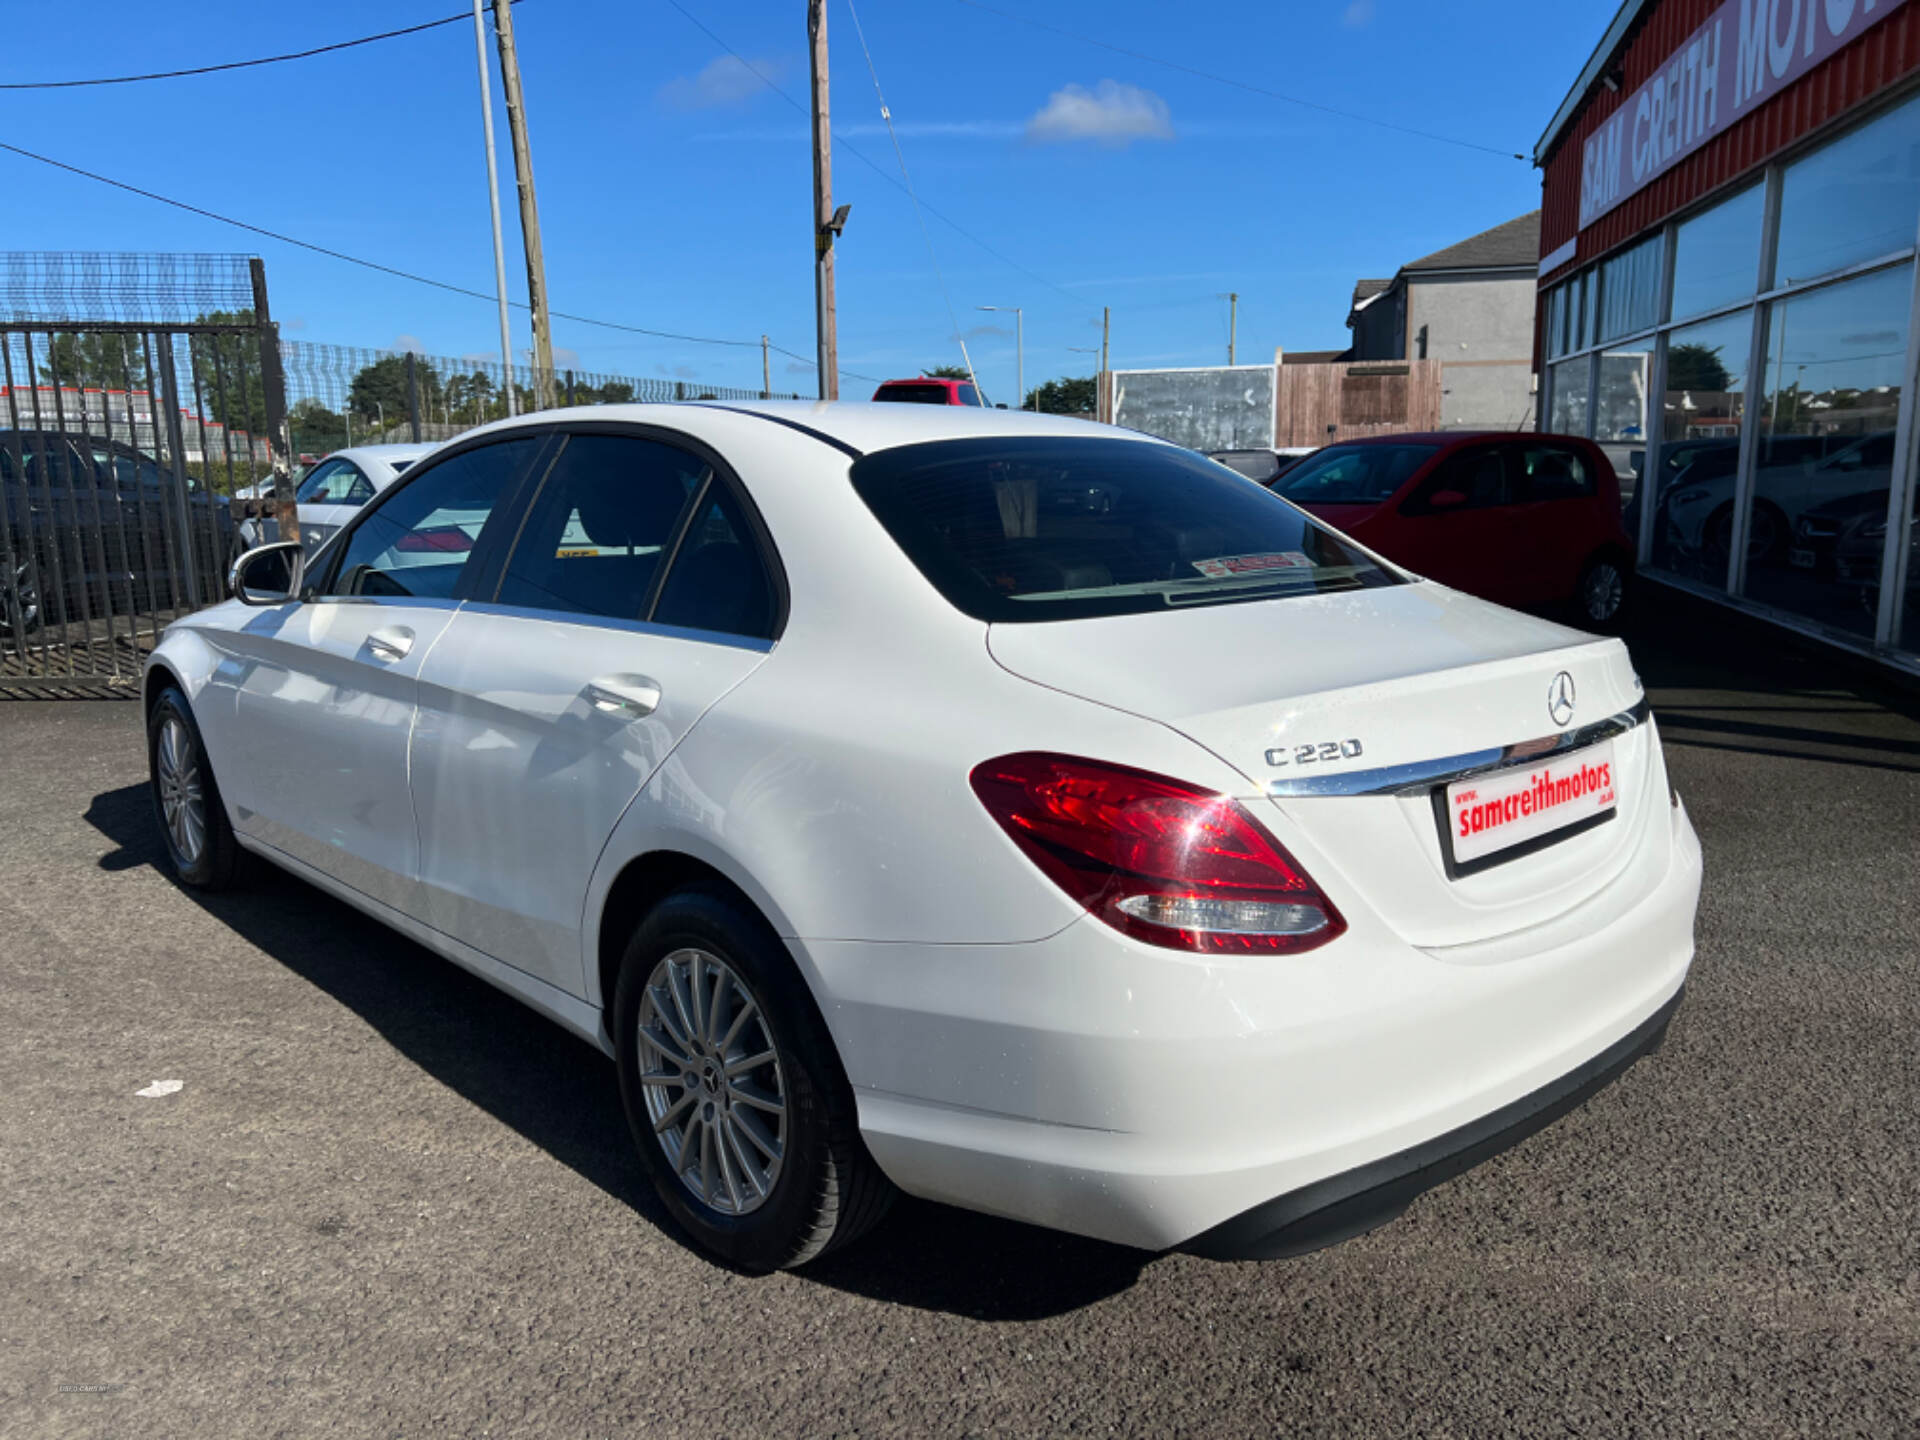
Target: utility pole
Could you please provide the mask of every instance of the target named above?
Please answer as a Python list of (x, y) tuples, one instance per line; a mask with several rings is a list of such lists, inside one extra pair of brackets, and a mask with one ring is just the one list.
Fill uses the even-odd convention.
[(512, 0), (494, 0), (494, 20), (515, 166), (521, 227), (524, 241), (534, 348), (535, 409), (553, 408), (556, 402), (550, 324), (541, 237), (524, 100), (511, 19)]
[[(1228, 366), (1233, 367), (1235, 363), (1236, 342), (1237, 334), (1237, 293), (1229, 291), (1230, 311), (1230, 323), (1228, 349)], [(505, 0), (498, 0), (498, 3), (505, 3)]]
[(808, 30), (810, 39), (814, 202), (814, 233), (819, 389), (821, 400), (838, 399), (837, 342), (833, 242), (845, 225), (847, 206), (835, 212), (832, 200), (828, 49), (826, 0), (808, 0)]
[(1101, 376), (1098, 388), (1101, 402), (1100, 409), (1105, 412), (1098, 417), (1104, 422), (1111, 423), (1112, 411), (1110, 369), (1110, 307), (1103, 307), (1102, 340), (1100, 351), (1100, 366)]
[(502, 359), (506, 377), (506, 413), (510, 417), (518, 413), (512, 374), (511, 343), (491, 101), (490, 76), (487, 64), (485, 28), (482, 0), (473, 0), (477, 56), (479, 70), (491, 214)]
[(763, 358), (763, 386), (762, 399), (769, 399), (771, 394), (769, 337), (763, 333), (761, 346)]

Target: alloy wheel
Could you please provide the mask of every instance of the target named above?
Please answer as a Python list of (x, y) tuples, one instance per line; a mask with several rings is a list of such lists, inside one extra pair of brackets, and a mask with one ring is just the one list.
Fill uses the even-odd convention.
[(190, 731), (180, 718), (171, 715), (163, 722), (156, 748), (156, 780), (163, 817), (178, 858), (187, 867), (199, 862), (206, 843), (206, 819), (203, 787), (195, 744)]
[(1612, 620), (1619, 610), (1624, 598), (1625, 583), (1623, 575), (1617, 566), (1607, 561), (1591, 566), (1585, 578), (1582, 599), (1587, 616), (1592, 622), (1603, 623)]
[(739, 976), (723, 959), (701, 948), (682, 948), (667, 954), (652, 970), (641, 1002), (637, 1039), (646, 1107), (655, 1135), (681, 1184), (707, 1207), (726, 1215), (747, 1215), (767, 1202), (779, 1177), (789, 1135), (785, 1075), (778, 1049), (760, 1006)]

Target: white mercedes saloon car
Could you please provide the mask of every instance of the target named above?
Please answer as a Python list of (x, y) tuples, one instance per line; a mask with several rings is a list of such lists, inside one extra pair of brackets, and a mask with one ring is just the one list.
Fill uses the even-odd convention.
[(549, 411), (483, 428), (436, 450), (366, 504), (311, 560), (290, 544), (257, 548), (234, 564), (235, 599), (171, 625), (144, 675), (155, 810), (181, 881), (219, 888), (263, 856), (482, 976), (611, 1055), (639, 1156), (668, 1208), (700, 1243), (747, 1270), (799, 1265), (866, 1230), (896, 1191), (1139, 1247), (1248, 1258), (1287, 1256), (1355, 1235), (1584, 1100), (1661, 1040), (1689, 970), (1702, 859), (1624, 646), (1507, 611), (1406, 574), (1224, 466), (1143, 435), (1061, 418), (960, 407), (760, 402)]
[(410, 465), (436, 448), (432, 444), (383, 444), (352, 447), (327, 455), (302, 476), (295, 493), (296, 509), (304, 550), (309, 557), (377, 494), (393, 483)]

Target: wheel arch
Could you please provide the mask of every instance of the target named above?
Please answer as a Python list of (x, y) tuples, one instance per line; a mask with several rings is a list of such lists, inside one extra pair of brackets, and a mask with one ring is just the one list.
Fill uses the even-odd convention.
[(677, 891), (695, 887), (711, 889), (738, 902), (765, 923), (792, 959), (797, 973), (818, 1006), (819, 992), (810, 968), (791, 941), (790, 932), (773, 906), (750, 883), (743, 883), (720, 864), (684, 849), (651, 848), (626, 860), (612, 876), (596, 906), (589, 897), (591, 929), (587, 958), (592, 992), (586, 999), (605, 1010), (610, 1006), (621, 960), (632, 932), (658, 903)]

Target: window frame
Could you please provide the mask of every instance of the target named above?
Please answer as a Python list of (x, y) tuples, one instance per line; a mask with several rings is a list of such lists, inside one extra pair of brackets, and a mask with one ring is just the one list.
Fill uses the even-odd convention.
[[(554, 443), (533, 468), (538, 480), (521, 484), (511, 538), (489, 570), (484, 593), (469, 597), (492, 613), (532, 615), (559, 623), (627, 629), (740, 645), (771, 645), (783, 636), (791, 605), (787, 574), (767, 524), (737, 472), (716, 449), (684, 431), (641, 422), (584, 420), (557, 423), (543, 428)], [(661, 552), (663, 559), (649, 582), (643, 615), (630, 619), (517, 605), (498, 599), (514, 554), (518, 549), (526, 523), (567, 443), (574, 437), (593, 435), (637, 439), (674, 448), (699, 460), (708, 472), (707, 480), (688, 497)], [(660, 624), (652, 619), (691, 526), (709, 502), (717, 485), (733, 500), (748, 532), (740, 540), (753, 548), (767, 576), (774, 602), (769, 636), (748, 636), (733, 632)]]

